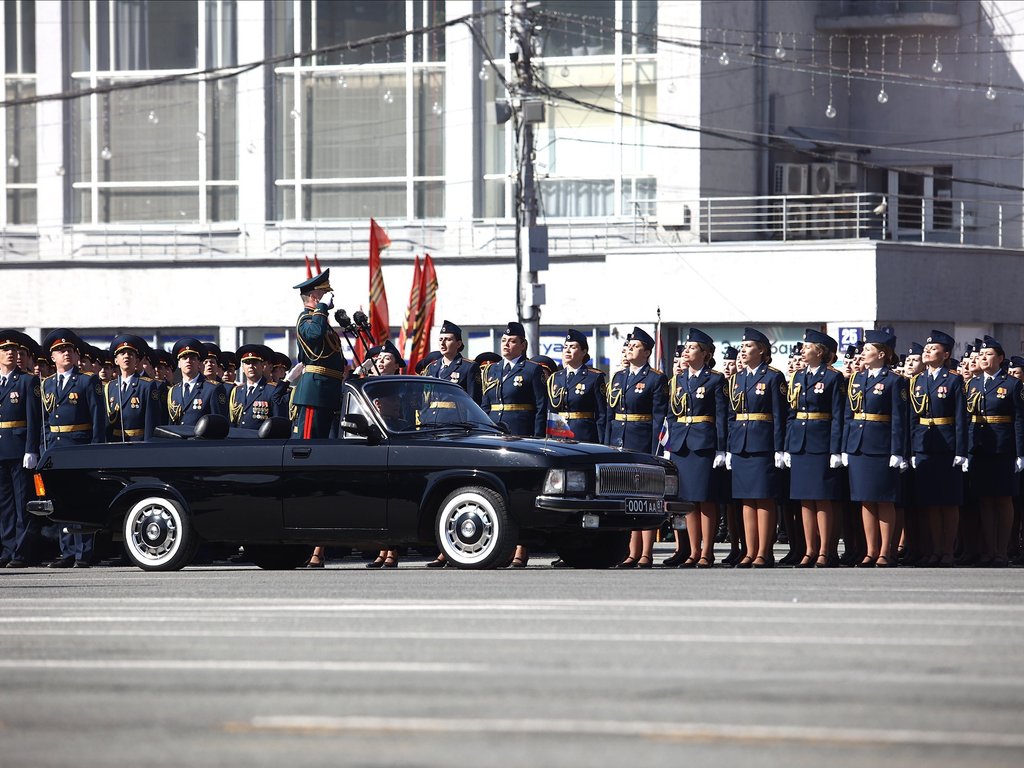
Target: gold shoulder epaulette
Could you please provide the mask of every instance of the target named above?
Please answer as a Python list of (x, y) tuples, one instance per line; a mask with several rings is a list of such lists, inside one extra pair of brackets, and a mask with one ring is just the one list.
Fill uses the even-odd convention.
[(147, 377), (149, 376), (142, 375), (141, 377), (140, 375), (140, 380), (150, 382), (154, 381), (156, 380), (151, 377)]
[(90, 377), (94, 376), (94, 374), (90, 372), (79, 371), (80, 374), (84, 376)]
[(590, 367), (589, 370), (596, 373), (606, 375), (606, 372), (600, 369)]
[(778, 373), (782, 372), (778, 369), (770, 365), (767, 365), (768, 370), (771, 371)]
[(52, 374), (48, 376), (47, 376), (42, 379), (42, 381), (46, 381), (55, 377), (58, 374)]
[(658, 369), (651, 367), (651, 371), (659, 375), (664, 375), (662, 371)]

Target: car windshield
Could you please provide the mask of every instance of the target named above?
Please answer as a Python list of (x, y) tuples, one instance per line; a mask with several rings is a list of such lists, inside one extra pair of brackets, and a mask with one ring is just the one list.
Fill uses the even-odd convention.
[(431, 378), (416, 376), (382, 378), (364, 383), (363, 391), (368, 401), (372, 404), (390, 432), (434, 431), (464, 427), (496, 430), (495, 426), (486, 413), (457, 385)]

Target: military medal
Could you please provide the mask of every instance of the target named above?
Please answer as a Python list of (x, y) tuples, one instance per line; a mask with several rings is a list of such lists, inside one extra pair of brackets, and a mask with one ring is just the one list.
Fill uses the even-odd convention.
[(996, 394), (997, 398), (1002, 399), (1006, 397), (1007, 389), (1003, 387), (998, 387), (996, 390)]
[(17, 404), (19, 401), (19, 395), (16, 390), (12, 390), (9, 395), (9, 400), (11, 404)]
[(68, 398), (70, 402), (75, 403), (77, 402), (78, 398), (78, 393), (73, 391), (69, 393)]
[(645, 388), (645, 382), (637, 382), (634, 389), (635, 393), (642, 393)]
[(764, 382), (758, 382), (755, 386), (755, 394), (760, 395), (764, 395), (766, 390), (766, 386)]
[(460, 375), (458, 371), (454, 371), (450, 373), (449, 378), (450, 381), (457, 382), (459, 379)]
[(880, 395), (884, 392), (885, 386), (884, 384), (879, 382), (875, 384), (873, 390), (873, 394)]
[(132, 396), (130, 400), (130, 407), (137, 410), (140, 406), (140, 401), (138, 396)]
[(825, 390), (824, 382), (816, 382), (813, 391), (816, 394), (823, 394)]
[(576, 394), (581, 395), (585, 394), (586, 390), (585, 384), (581, 383), (577, 383), (575, 386), (575, 390)]
[(944, 386), (940, 386), (937, 390), (936, 394), (938, 398), (943, 399), (947, 397), (947, 393), (948, 389)]
[(517, 375), (513, 380), (513, 385), (516, 387), (521, 387), (524, 382), (523, 375)]
[(701, 386), (696, 390), (695, 397), (702, 400), (705, 396), (705, 386)]
[(201, 410), (203, 405), (203, 400), (200, 398), (195, 398), (192, 403), (192, 408), (196, 410)]

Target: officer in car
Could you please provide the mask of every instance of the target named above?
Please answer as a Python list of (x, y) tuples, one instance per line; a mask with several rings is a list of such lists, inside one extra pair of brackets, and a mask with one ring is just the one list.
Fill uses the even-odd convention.
[(201, 357), (203, 353), (203, 344), (198, 339), (187, 337), (177, 341), (172, 349), (172, 355), (177, 361), (181, 376), (181, 381), (173, 386), (168, 394), (168, 410), (171, 424), (193, 426), (206, 414), (216, 414), (229, 418), (228, 398), (223, 384), (213, 382), (203, 377)]
[(143, 374), (141, 370), (141, 358), (151, 354), (147, 343), (140, 337), (128, 333), (115, 337), (108, 350), (115, 360), (119, 375), (105, 385), (107, 417), (110, 425), (108, 442), (138, 442), (150, 439), (156, 427), (167, 422), (165, 385)]
[(303, 364), (303, 372), (296, 385), (292, 400), (297, 409), (293, 435), (302, 439), (326, 438), (339, 411), (346, 364), (341, 351), (341, 342), (337, 332), (329, 325), (328, 312), (333, 305), (333, 293), (330, 285), (328, 269), (294, 286), (300, 293), (303, 309), (298, 318), (296, 328), (299, 361)]
[[(104, 395), (102, 385), (95, 375), (81, 372), (78, 367), (80, 356), (78, 350), (85, 345), (76, 333), (60, 327), (48, 334), (43, 343), (44, 349), (49, 350), (56, 370), (55, 374), (42, 382), (41, 390), (45, 414), (44, 440), (46, 448), (62, 445), (75, 445), (104, 442), (106, 423), (103, 401)], [(90, 567), (93, 557), (93, 536), (80, 534), (60, 534), (61, 558), (51, 563), (50, 567)]]

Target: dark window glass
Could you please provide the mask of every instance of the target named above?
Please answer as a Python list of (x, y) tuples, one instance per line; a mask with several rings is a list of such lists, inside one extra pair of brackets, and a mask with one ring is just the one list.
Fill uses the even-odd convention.
[(614, 52), (615, 16), (615, 0), (547, 0), (541, 4), (541, 10), (545, 15), (540, 36), (543, 56), (575, 56), (609, 54)]
[(197, 65), (198, 37), (198, 18), (195, 4), (188, 2), (159, 2), (155, 0), (121, 0), (114, 5), (117, 70), (194, 69)]
[[(334, 0), (316, 0), (316, 44), (318, 48), (406, 30), (405, 0), (349, 0), (345, 3)], [(319, 64), (351, 64), (401, 62), (405, 60), (405, 37), (399, 37), (394, 40), (352, 50), (339, 51), (318, 55), (315, 61)]]

